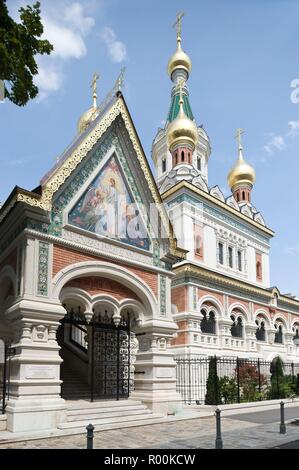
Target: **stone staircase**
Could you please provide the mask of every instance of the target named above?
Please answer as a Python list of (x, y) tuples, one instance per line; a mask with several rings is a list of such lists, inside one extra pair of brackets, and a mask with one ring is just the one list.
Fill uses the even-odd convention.
[(58, 428), (65, 431), (82, 432), (86, 432), (86, 426), (91, 423), (95, 427), (95, 431), (99, 431), (111, 429), (118, 429), (130, 427), (164, 422), (166, 419), (162, 414), (154, 413), (145, 406), (141, 401), (127, 399), (118, 401), (96, 401), (92, 403), (84, 400), (68, 401), (67, 420), (59, 425)]
[(64, 364), (61, 367), (61, 380), (63, 381), (62, 386), (62, 394), (63, 398), (69, 400), (82, 399), (86, 399), (90, 398), (90, 387), (87, 382), (85, 382), (80, 373), (79, 373)]

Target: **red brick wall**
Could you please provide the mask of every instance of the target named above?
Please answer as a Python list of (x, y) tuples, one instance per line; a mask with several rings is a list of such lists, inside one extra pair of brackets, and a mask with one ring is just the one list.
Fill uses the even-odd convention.
[(229, 297), (228, 300), (229, 306), (230, 306), (235, 303), (239, 303), (241, 305), (248, 311), (249, 307), (249, 303), (239, 299), (235, 297)]
[(185, 286), (180, 286), (172, 288), (171, 295), (171, 302), (177, 306), (178, 312), (182, 312), (187, 310), (187, 287)]
[[(81, 253), (73, 249), (57, 245), (54, 245), (53, 256), (53, 276), (55, 276), (59, 271), (68, 266), (75, 263), (86, 261), (108, 261), (103, 258), (95, 255), (89, 255), (85, 253)], [(138, 268), (134, 268), (125, 264), (120, 263), (118, 264), (122, 266), (143, 280), (152, 290), (157, 297), (158, 290), (158, 275)]]
[[(178, 345), (182, 345), (187, 344), (188, 340), (188, 332), (186, 331), (178, 331), (177, 336), (176, 338), (172, 339), (171, 344), (174, 346)], [(179, 328), (179, 329), (183, 330), (187, 329), (187, 321), (185, 320), (183, 321), (178, 321), (177, 324)]]
[(222, 294), (202, 289), (198, 289), (198, 299), (200, 299), (203, 297), (208, 295), (215, 298), (216, 299), (223, 305), (224, 303), (224, 297)]
[(138, 298), (135, 293), (125, 286), (113, 280), (97, 277), (84, 277), (75, 279), (67, 283), (64, 287), (74, 287), (82, 289), (87, 292), (91, 295), (102, 294), (106, 294), (111, 295), (119, 301), (126, 298), (132, 298), (137, 300)]

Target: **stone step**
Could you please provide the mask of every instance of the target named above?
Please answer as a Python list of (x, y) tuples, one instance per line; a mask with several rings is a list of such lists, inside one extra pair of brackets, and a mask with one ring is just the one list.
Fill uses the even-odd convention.
[[(142, 413), (142, 414), (135, 416), (131, 419), (129, 415), (109, 418), (98, 419), (94, 419), (91, 424), (94, 426), (96, 431), (98, 430), (111, 429), (111, 426), (115, 425), (116, 428), (126, 427), (127, 425), (134, 426), (134, 423), (151, 424), (155, 419), (164, 421), (166, 418), (159, 414), (150, 413), (148, 414)], [(73, 429), (85, 431), (86, 427), (90, 422), (89, 420), (83, 420), (81, 421), (64, 422), (58, 425), (58, 429)]]
[(87, 407), (81, 407), (73, 408), (73, 407), (67, 410), (67, 414), (68, 416), (79, 415), (84, 415), (92, 413), (103, 413), (110, 412), (115, 413), (113, 412), (132, 410), (145, 410), (147, 409), (145, 405), (141, 404), (126, 405), (124, 402), (122, 406), (114, 406), (114, 404), (110, 402), (107, 402), (107, 406), (102, 406), (98, 407), (93, 402), (93, 406)]
[(73, 403), (71, 400), (67, 402), (68, 411), (75, 410), (81, 410), (79, 409), (85, 410), (88, 408), (97, 409), (101, 408), (114, 407), (112, 408), (127, 406), (135, 406), (139, 405), (144, 406), (140, 400), (126, 399), (115, 400), (111, 399), (104, 400), (104, 399), (99, 400), (92, 402), (88, 401), (84, 400), (77, 400)]
[(106, 419), (115, 418), (125, 417), (129, 418), (135, 416), (140, 416), (140, 414), (145, 415), (150, 415), (151, 411), (143, 408), (143, 409), (134, 410), (128, 409), (130, 410), (116, 410), (108, 412), (100, 411), (93, 413), (88, 413), (76, 415), (71, 416), (67, 415), (67, 422), (76, 422), (84, 420), (92, 420), (92, 422), (104, 419)]

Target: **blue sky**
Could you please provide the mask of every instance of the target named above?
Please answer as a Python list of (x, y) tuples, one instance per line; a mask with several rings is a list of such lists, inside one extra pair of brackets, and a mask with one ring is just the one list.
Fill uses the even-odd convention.
[[(272, 244), (271, 265), (271, 284), (278, 286), (283, 293), (290, 292), (299, 295), (298, 182), (299, 161), (299, 104), (291, 101), (291, 83), (299, 77), (298, 47), (299, 43), (299, 2), (295, 0), (99, 0), (41, 0), (42, 14), (48, 37), (56, 47), (56, 52), (49, 57), (39, 59), (40, 75), (37, 80), (41, 96), (22, 109), (6, 101), (0, 104), (0, 129), (1, 143), (0, 201), (4, 201), (15, 185), (32, 190), (74, 137), (78, 118), (91, 104), (90, 82), (94, 71), (100, 72), (99, 93), (101, 99), (111, 88), (122, 66), (127, 66), (124, 94), (146, 153), (149, 159), (152, 140), (167, 115), (170, 99), (171, 83), (166, 71), (167, 62), (175, 47), (175, 32), (172, 27), (177, 11), (184, 10), (183, 31), (183, 47), (192, 59), (193, 69), (189, 80), (190, 102), (198, 124), (203, 124), (211, 140), (212, 152), (209, 167), (209, 186), (217, 184), (228, 194), (226, 176), (237, 155), (234, 137), (237, 127), (247, 130), (243, 140), (245, 157), (256, 169), (257, 179), (253, 194), (253, 203), (262, 212), (268, 226), (277, 232)], [(15, 16), (18, 6), (34, 2), (9, 0), (6, 4)]]

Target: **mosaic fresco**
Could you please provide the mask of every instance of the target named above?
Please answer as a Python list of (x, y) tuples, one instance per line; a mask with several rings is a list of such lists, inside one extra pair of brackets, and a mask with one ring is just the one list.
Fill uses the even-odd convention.
[(116, 239), (125, 243), (148, 250), (150, 245), (148, 237), (139, 213), (138, 208), (134, 202), (126, 183), (119, 164), (116, 157), (112, 156), (104, 166), (99, 174), (89, 186), (80, 199), (69, 213), (68, 219), (69, 223), (80, 228), (97, 234), (101, 236), (105, 236)]

